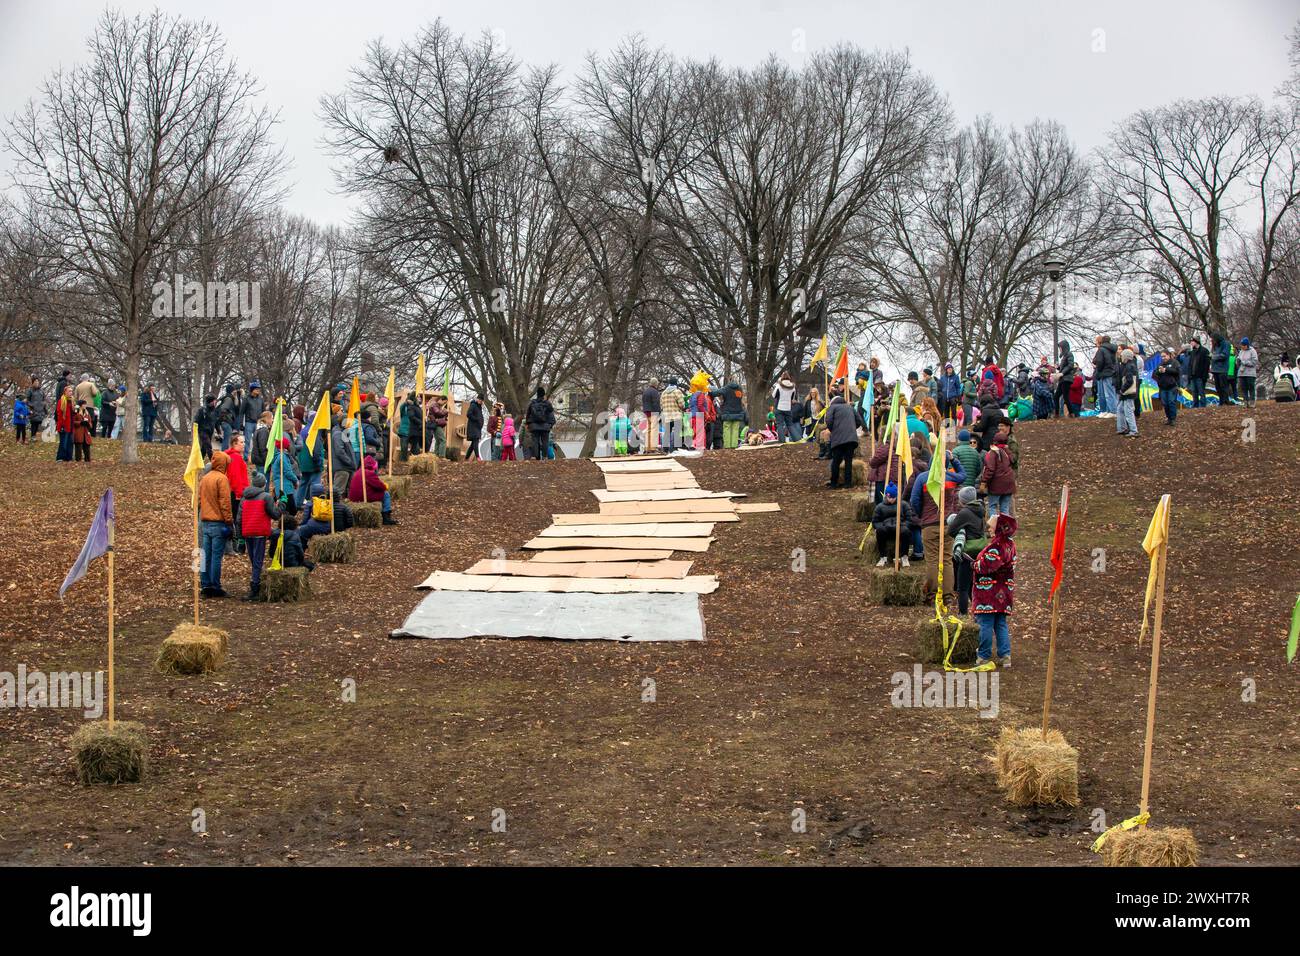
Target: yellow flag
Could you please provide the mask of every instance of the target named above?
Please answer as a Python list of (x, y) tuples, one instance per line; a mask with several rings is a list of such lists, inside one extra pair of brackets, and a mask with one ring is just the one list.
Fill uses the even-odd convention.
[(273, 555), (269, 570), (276, 571), (283, 570), (282, 560), (283, 546), (283, 533), (277, 539), (277, 543), (275, 551)]
[(828, 348), (827, 337), (824, 335), (821, 339), (820, 345), (812, 357), (810, 362), (809, 369), (814, 368), (819, 362), (823, 363), (828, 360)]
[(314, 448), (317, 433), (322, 430), (328, 432), (331, 426), (331, 411), (328, 389), (323, 394), (318, 408), (310, 424), (306, 440), (306, 445), (309, 451), (314, 454)]
[[(906, 420), (897, 422), (898, 435), (896, 442), (896, 447), (899, 458), (906, 471), (906, 476), (910, 478), (914, 471), (910, 441)], [(900, 483), (900, 497), (902, 493), (901, 481)]]
[(422, 395), (425, 390), (425, 360), (422, 352), (418, 359), (415, 380), (415, 390), (418, 395)]
[(1150, 557), (1150, 568), (1144, 604), (1144, 616), (1139, 638), (1139, 647), (1148, 631), (1148, 618), (1157, 583), (1160, 547), (1167, 545), (1171, 502), (1169, 494), (1164, 494), (1161, 498), (1142, 543), (1142, 547)]
[(346, 418), (346, 423), (349, 427), (357, 416), (360, 410), (360, 399), (359, 378), (354, 376), (352, 383), (349, 399)]
[(197, 423), (193, 425), (191, 450), (183, 477), (184, 481), (193, 491), (195, 487), (196, 477), (202, 470), (204, 465)]
[(387, 401), (387, 414), (390, 420), (396, 411), (395, 400), (395, 367), (390, 367), (390, 374), (386, 386), (384, 394)]

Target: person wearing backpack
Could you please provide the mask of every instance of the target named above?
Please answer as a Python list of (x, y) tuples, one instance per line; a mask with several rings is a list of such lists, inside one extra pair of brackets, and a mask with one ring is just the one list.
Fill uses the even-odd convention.
[(979, 490), (987, 496), (987, 508), (989, 514), (1011, 514), (1013, 506), (1013, 497), (1017, 489), (1016, 476), (1010, 452), (1007, 447), (1008, 436), (1000, 434), (995, 438), (994, 446), (985, 454), (980, 481)]
[(1139, 395), (1140, 380), (1134, 353), (1126, 347), (1119, 354), (1119, 366), (1115, 375), (1118, 398), (1118, 410), (1116, 416), (1117, 434), (1136, 438), (1138, 434), (1136, 408)]
[(28, 444), (28, 439), (27, 431), (30, 419), (30, 413), (29, 408), (24, 398), (20, 396), (15, 398), (12, 419), (15, 430), (15, 436), (18, 444)]
[(954, 587), (960, 615), (967, 614), (970, 606), (973, 578), (973, 560), (987, 543), (985, 509), (974, 486), (966, 485), (958, 490), (959, 509), (947, 517), (947, 534), (953, 543), (951, 551), (954, 573)]
[(1293, 367), (1288, 355), (1284, 353), (1281, 357), (1279, 365), (1274, 371), (1273, 397), (1275, 402), (1284, 403), (1294, 402), (1300, 394), (1300, 375)]

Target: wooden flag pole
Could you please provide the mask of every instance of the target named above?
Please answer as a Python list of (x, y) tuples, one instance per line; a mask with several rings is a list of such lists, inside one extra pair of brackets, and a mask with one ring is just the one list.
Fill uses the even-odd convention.
[(327, 434), (327, 452), (326, 457), (328, 484), (326, 491), (327, 500), (330, 500), (330, 521), (331, 535), (335, 533), (334, 513), (333, 504), (332, 465), (332, 423), (330, 430)]
[(396, 403), (396, 395), (394, 394), (387, 411), (387, 423), (389, 435), (388, 442), (388, 475), (391, 485), (391, 479), (393, 476), (393, 460), (394, 456), (393, 447), (393, 440), (396, 432), (393, 421), (394, 409), (393, 407)]
[[(895, 573), (899, 573), (901, 566), (900, 552), (901, 548), (901, 529), (903, 486), (903, 466), (900, 455), (897, 480), (896, 515), (895, 554), (894, 565)], [(888, 484), (888, 472), (886, 478)]]
[[(943, 566), (945, 559), (945, 523), (946, 485), (946, 462), (940, 459), (939, 464), (941, 471), (940, 494), (938, 503), (939, 525), (939, 541), (936, 567), (937, 571), (936, 582), (938, 603), (936, 607), (937, 616), (941, 618), (941, 614), (938, 610), (939, 606), (947, 607), (942, 598), (943, 586)], [(942, 459), (946, 453), (946, 448), (940, 448), (942, 454), (935, 457)], [(930, 468), (935, 467), (933, 460)]]
[[(193, 531), (194, 551), (199, 552), (199, 533), (198, 476), (195, 474), (192, 495)], [(193, 615), (195, 627), (199, 625), (199, 611), (200, 571), (196, 568), (193, 572)], [(203, 562), (203, 557), (200, 551), (198, 561)]]
[(1052, 596), (1049, 635), (1049, 646), (1046, 675), (1041, 736), (1046, 741), (1049, 725), (1051, 700), (1053, 685), (1056, 637), (1057, 637), (1059, 614), (1059, 588)]
[(108, 576), (108, 721), (110, 733), (113, 729), (115, 718), (115, 669), (114, 665), (115, 647), (115, 574), (114, 552), (115, 519), (111, 518), (108, 522), (108, 546), (107, 550)]
[(1158, 560), (1156, 604), (1153, 631), (1152, 653), (1148, 697), (1147, 716), (1139, 815), (1147, 815), (1149, 807), (1149, 788), (1155, 725), (1156, 703), (1165, 579), (1168, 544), (1167, 539), (1160, 547)]

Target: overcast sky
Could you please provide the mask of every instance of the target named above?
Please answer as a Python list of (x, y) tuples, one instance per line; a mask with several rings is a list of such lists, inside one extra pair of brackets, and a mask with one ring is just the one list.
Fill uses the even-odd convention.
[[(577, 67), (586, 52), (608, 50), (628, 33), (639, 32), (677, 54), (699, 58), (715, 56), (728, 65), (752, 65), (772, 53), (798, 63), (810, 52), (845, 40), (869, 48), (910, 49), (914, 64), (934, 77), (962, 121), (990, 112), (999, 123), (1023, 124), (1039, 116), (1058, 119), (1085, 150), (1102, 144), (1111, 125), (1130, 112), (1183, 97), (1225, 94), (1271, 95), (1287, 74), (1287, 35), (1300, 17), (1297, 0), (956, 0), (869, 2), (818, 0), (478, 0), (446, 3), (405, 0), (125, 0), (114, 5), (130, 11), (153, 9), (214, 21), (227, 37), (232, 55), (263, 82), (266, 101), (281, 114), (278, 134), (292, 163), (288, 208), (323, 222), (345, 222), (350, 202), (337, 193), (321, 142), (318, 97), (341, 90), (367, 42), (378, 37), (396, 43), (439, 15), (459, 32), (495, 31), (524, 63)], [(93, 0), (0, 0), (0, 116), (7, 118), (22, 106), (49, 72), (83, 59), (85, 39), (105, 5)], [(0, 175), (7, 186), (10, 161), (2, 157)]]

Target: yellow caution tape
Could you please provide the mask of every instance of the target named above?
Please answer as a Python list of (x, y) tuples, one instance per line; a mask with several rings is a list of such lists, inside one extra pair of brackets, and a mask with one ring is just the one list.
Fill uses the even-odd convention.
[(1145, 825), (1149, 822), (1150, 816), (1149, 812), (1144, 812), (1136, 816), (1130, 818), (1115, 826), (1108, 829), (1098, 837), (1091, 847), (1092, 852), (1099, 852), (1110, 835), (1117, 831), (1124, 831)]

